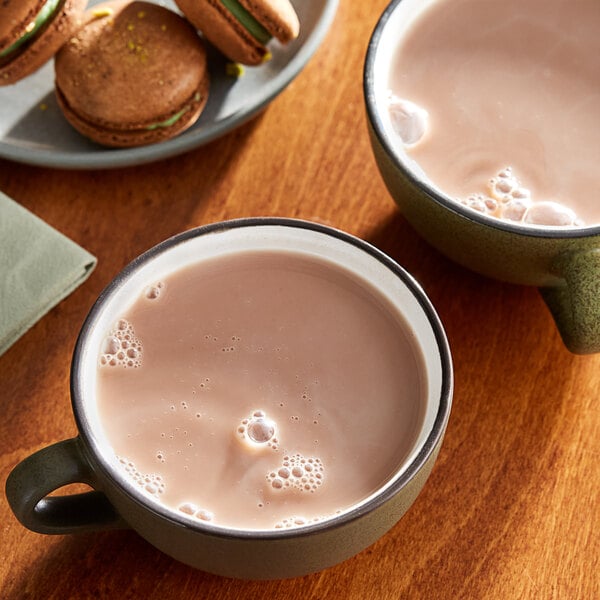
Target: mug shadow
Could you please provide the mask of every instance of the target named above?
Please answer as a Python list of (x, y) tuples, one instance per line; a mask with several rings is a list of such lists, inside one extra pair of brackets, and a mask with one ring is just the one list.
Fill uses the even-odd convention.
[(481, 287), (483, 278), (452, 261), (424, 240), (405, 219), (397, 208), (386, 220), (380, 223), (365, 239), (395, 260), (411, 274), (422, 286), (435, 288), (435, 283), (442, 277), (459, 280), (461, 285), (473, 285)]
[[(432, 577), (436, 579), (435, 588), (445, 590), (445, 597), (457, 597), (466, 590), (456, 584), (468, 582), (470, 597), (482, 597), (512, 549), (520, 543), (529, 518), (524, 500), (549, 485), (547, 474), (556, 469), (558, 439), (567, 390), (574, 384), (580, 357), (570, 354), (563, 345), (554, 323), (536, 288), (513, 285), (486, 278), (455, 264), (420, 238), (398, 212), (374, 230), (369, 240), (413, 273), (425, 289), (444, 324), (452, 352), (455, 372), (455, 388), (452, 412), (444, 443), (430, 480), (415, 504), (421, 509), (410, 511), (387, 537), (373, 550), (394, 556), (394, 565), (415, 564), (415, 557), (427, 556), (429, 560), (412, 570), (409, 597), (420, 597), (432, 588)], [(408, 539), (417, 541), (412, 547), (402, 542)]]
[(291, 579), (267, 582), (234, 579), (218, 576), (195, 569), (177, 561), (157, 550), (133, 531), (111, 532), (63, 536), (49, 547), (42, 558), (34, 563), (29, 570), (10, 586), (6, 600), (20, 600), (28, 597), (27, 590), (33, 589), (44, 597), (59, 597), (64, 600), (86, 597), (113, 599), (117, 597), (136, 598), (210, 598), (214, 597), (235, 599), (246, 598), (289, 598), (291, 590), (296, 594), (304, 590), (303, 597), (312, 598), (311, 590), (322, 576), (322, 573)]

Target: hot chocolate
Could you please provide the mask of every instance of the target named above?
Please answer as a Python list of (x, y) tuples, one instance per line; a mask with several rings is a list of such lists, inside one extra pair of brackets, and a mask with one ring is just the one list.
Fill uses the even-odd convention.
[(311, 524), (335, 515), (371, 495), (391, 478), (413, 449), (423, 423), (427, 386), (421, 351), (401, 313), (369, 283), (329, 261), (295, 252), (249, 251), (209, 259), (181, 268), (147, 286), (107, 332), (98, 356), (97, 403), (101, 424), (124, 472), (150, 497), (175, 511), (183, 518), (236, 529), (275, 530)]
[(445, 194), (481, 213), (530, 226), (586, 226), (600, 223), (600, 180), (596, 174), (600, 158), (600, 91), (597, 84), (600, 70), (600, 3), (596, 0), (545, 0), (440, 0), (428, 3), (405, 32), (401, 33), (389, 76), (389, 117), (398, 141), (431, 182)]

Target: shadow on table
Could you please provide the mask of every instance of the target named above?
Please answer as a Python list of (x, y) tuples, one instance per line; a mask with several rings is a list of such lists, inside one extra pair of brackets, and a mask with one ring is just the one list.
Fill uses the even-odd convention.
[(36, 598), (60, 598), (66, 600), (85, 598), (182, 599), (229, 599), (233, 600), (267, 598), (271, 600), (288, 600), (292, 595), (309, 599), (325, 597), (315, 590), (324, 591), (323, 578), (327, 571), (299, 578), (267, 582), (229, 579), (196, 570), (174, 560), (157, 550), (132, 531), (65, 536), (25, 571), (21, 579), (6, 587), (8, 594), (6, 600), (20, 600), (31, 597), (28, 593), (33, 590)]
[[(421, 512), (419, 521), (411, 522), (412, 511), (403, 519), (389, 538), (391, 552), (398, 552), (398, 561), (410, 560), (410, 555), (428, 558), (413, 567), (411, 574), (411, 597), (430, 597), (433, 589), (445, 590), (443, 597), (483, 597), (493, 588), (494, 580), (504, 563), (524, 541), (523, 532), (533, 511), (555, 475), (560, 445), (561, 421), (578, 375), (578, 367), (585, 358), (570, 354), (563, 346), (552, 319), (536, 288), (505, 283), (483, 277), (452, 262), (420, 238), (397, 211), (374, 230), (369, 240), (400, 263), (419, 280), (435, 306), (447, 332), (455, 366), (455, 390), (452, 414), (438, 463), (420, 498)], [(402, 538), (419, 540), (408, 554), (402, 544)]]

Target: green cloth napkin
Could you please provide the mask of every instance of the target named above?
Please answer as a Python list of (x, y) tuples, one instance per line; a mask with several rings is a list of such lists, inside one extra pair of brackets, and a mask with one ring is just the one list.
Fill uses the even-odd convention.
[(52, 308), (73, 291), (90, 275), (97, 262), (95, 257), (8, 197), (0, 191), (0, 355)]

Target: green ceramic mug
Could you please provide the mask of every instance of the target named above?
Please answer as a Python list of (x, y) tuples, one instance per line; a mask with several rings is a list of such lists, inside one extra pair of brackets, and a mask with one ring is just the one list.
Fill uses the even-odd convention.
[[(40, 450), (17, 465), (7, 479), (6, 493), (10, 506), (23, 525), (39, 533), (58, 534), (131, 527), (160, 550), (196, 568), (226, 576), (253, 579), (270, 579), (297, 576), (328, 567), (349, 557), (368, 546), (390, 529), (410, 507), (428, 478), (439, 451), (450, 414), (453, 385), (453, 370), (447, 339), (436, 312), (418, 284), (401, 267), (371, 245), (342, 232), (313, 223), (280, 218), (255, 218), (218, 223), (187, 231), (160, 244), (133, 261), (108, 286), (93, 307), (84, 324), (74, 352), (71, 373), (71, 398), (79, 435)], [(289, 529), (242, 530), (190, 518), (150, 496), (124, 472), (108, 440), (100, 418), (95, 396), (99, 352), (107, 331), (141, 290), (169, 273), (199, 260), (239, 252), (267, 251), (296, 252), (303, 257), (333, 263), (374, 287), (402, 313), (423, 358), (423, 376), (427, 389), (421, 404), (422, 423), (408, 454), (388, 480), (370, 495), (340, 513), (317, 522)], [(69, 496), (50, 495), (54, 490), (74, 482), (88, 483), (95, 491)]]
[(385, 122), (389, 67), (400, 33), (414, 15), (428, 4), (418, 0), (394, 0), (386, 8), (373, 32), (367, 52), (364, 73), (364, 91), (370, 139), (378, 167), (391, 195), (408, 221), (429, 243), (460, 264), (487, 276), (513, 283), (537, 286), (552, 314), (565, 344), (570, 351), (582, 354), (600, 352), (600, 225), (576, 228), (541, 227), (535, 228), (493, 218), (465, 207), (445, 195), (414, 170), (408, 157), (391, 139)]

